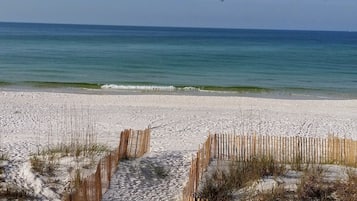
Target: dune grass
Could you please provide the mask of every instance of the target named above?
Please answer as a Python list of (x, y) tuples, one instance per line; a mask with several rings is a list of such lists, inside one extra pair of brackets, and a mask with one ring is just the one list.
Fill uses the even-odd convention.
[[(41, 178), (46, 186), (50, 186), (56, 192), (61, 195), (73, 189), (81, 179), (95, 170), (96, 165), (100, 158), (110, 151), (108, 146), (98, 143), (97, 140), (96, 124), (88, 108), (88, 113), (83, 112), (83, 109), (79, 110), (75, 108), (70, 108), (64, 107), (63, 114), (56, 114), (54, 119), (45, 126), (49, 129), (47, 133), (47, 141), (45, 145), (39, 140), (37, 152), (31, 154), (29, 161), (30, 162), (32, 171)], [(38, 139), (44, 139), (40, 135)], [(52, 139), (57, 136), (56, 140)], [(57, 143), (51, 143), (55, 141)]]
[(357, 173), (354, 171), (351, 170), (347, 172), (348, 176), (348, 180), (345, 182), (341, 182), (337, 183), (337, 188), (336, 193), (338, 197), (341, 200), (357, 200)]
[[(61, 159), (65, 158), (69, 158), (72, 160), (77, 162), (76, 169), (84, 168), (86, 169), (93, 168), (95, 164), (95, 159), (97, 155), (102, 155), (108, 152), (110, 150), (107, 146), (95, 143), (90, 144), (79, 144), (73, 145), (67, 144), (60, 144), (46, 149), (34, 154), (30, 157), (30, 161), (33, 171), (41, 175), (48, 176), (55, 176), (55, 173), (59, 168), (61, 164)], [(83, 163), (82, 165), (78, 165), (80, 161), (86, 160), (84, 159), (89, 159), (89, 162)]]
[(5, 165), (3, 165), (3, 162), (5, 162), (9, 160), (9, 158), (8, 154), (2, 151), (0, 153), (0, 179), (1, 177), (4, 173), (5, 169)]
[(0, 155), (0, 161), (5, 161), (9, 160), (9, 157), (7, 153), (1, 152)]
[(248, 199), (251, 200), (265, 200), (267, 201), (280, 200), (303, 201), (308, 200), (331, 201), (348, 201), (357, 200), (357, 173), (351, 170), (347, 171), (348, 176), (347, 180), (326, 181), (324, 178), (324, 169), (319, 164), (318, 166), (312, 167), (304, 171), (304, 173), (301, 179), (296, 192), (292, 193), (285, 190), (282, 186), (275, 188), (270, 192), (266, 192), (258, 194), (254, 199)]
[(5, 189), (6, 190), (0, 191), (0, 198), (3, 198), (7, 200), (15, 200), (19, 201), (32, 200), (37, 200), (39, 199), (31, 195), (26, 191), (23, 189), (16, 187), (10, 187), (10, 186)]
[[(281, 164), (277, 163), (271, 158), (254, 158), (245, 162), (241, 162), (231, 161), (225, 170), (219, 168), (211, 174), (206, 176), (203, 186), (196, 197), (210, 201), (228, 201), (232, 200), (267, 201), (275, 201), (284, 200), (299, 201), (312, 200), (327, 201), (350, 200), (357, 200), (357, 172), (354, 168), (347, 171), (348, 179), (346, 180), (337, 179), (334, 181), (330, 181), (325, 178), (325, 170), (322, 165), (316, 164), (298, 164), (300, 168), (301, 176), (296, 184), (297, 188), (293, 191), (286, 189), (282, 183), (278, 183), (269, 190), (265, 191), (254, 190), (258, 180), (266, 178), (281, 178), (286, 177), (287, 171), (295, 167), (290, 164)], [(237, 192), (242, 192), (237, 198)]]
[(228, 200), (232, 200), (233, 196), (233, 192), (237, 189), (240, 189), (250, 185), (255, 181), (263, 177), (268, 176), (277, 176), (281, 175), (285, 173), (285, 166), (279, 164), (275, 162), (273, 158), (267, 157), (256, 157), (244, 162), (232, 161), (229, 166), (228, 171), (220, 170), (215, 171), (211, 176), (207, 177), (203, 188), (199, 193), (198, 197), (205, 199), (212, 200), (217, 200), (223, 201)]

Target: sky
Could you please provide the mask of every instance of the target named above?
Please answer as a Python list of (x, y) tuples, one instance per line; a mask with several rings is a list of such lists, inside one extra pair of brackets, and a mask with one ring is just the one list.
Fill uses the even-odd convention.
[(124, 25), (151, 26), (194, 27), (244, 28), (273, 29), (318, 30), (357, 31), (357, 0), (223, 0), (112, 0), (0, 0), (0, 21), (5, 22), (35, 22), (48, 23), (83, 24)]

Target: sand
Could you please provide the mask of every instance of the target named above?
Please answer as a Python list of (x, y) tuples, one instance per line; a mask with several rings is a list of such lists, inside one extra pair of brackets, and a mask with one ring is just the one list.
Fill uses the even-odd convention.
[[(262, 134), (279, 135), (294, 135), (324, 137), (330, 133), (351, 138), (357, 139), (357, 100), (300, 100), (278, 99), (226, 96), (201, 96), (146, 94), (128, 95), (105, 95), (45, 92), (0, 91), (0, 149), (8, 153), (9, 157), (5, 179), (7, 183), (12, 183), (28, 190), (45, 200), (54, 200), (59, 197), (31, 172), (28, 160), (30, 154), (49, 143), (55, 143), (61, 140), (61, 136), (52, 135), (49, 141), (49, 131), (61, 125), (61, 115), (65, 108), (76, 108), (76, 112), (85, 115), (90, 113), (97, 125), (98, 141), (112, 147), (117, 146), (120, 131), (126, 128), (141, 129), (151, 126), (152, 130), (151, 152), (140, 159), (121, 163), (109, 189), (102, 200), (180, 200), (183, 186), (186, 181), (192, 155), (198, 148), (199, 144), (204, 142), (208, 133), (241, 133), (254, 132)], [(163, 175), (157, 174), (158, 168), (168, 174)]]

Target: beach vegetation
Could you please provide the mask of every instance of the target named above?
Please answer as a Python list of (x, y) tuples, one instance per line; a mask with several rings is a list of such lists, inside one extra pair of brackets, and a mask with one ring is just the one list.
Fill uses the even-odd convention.
[(36, 156), (38, 155), (33, 155), (30, 159), (32, 170), (44, 176), (55, 176), (55, 171), (58, 170), (59, 166), (59, 162), (55, 155), (44, 155)]
[(9, 157), (7, 153), (2, 152), (1, 154), (0, 152), (0, 161), (5, 161), (9, 160)]
[(37, 200), (39, 199), (35, 197), (27, 190), (18, 186), (7, 184), (4, 189), (0, 189), (0, 198), (7, 200), (15, 200), (19, 201), (32, 200)]
[(1, 152), (0, 155), (0, 175), (2, 175), (4, 173), (5, 169), (5, 165), (2, 163), (8, 161), (9, 159), (9, 157), (7, 153)]
[(294, 197), (289, 194), (289, 192), (286, 192), (286, 191), (282, 185), (278, 185), (280, 186), (274, 187), (270, 190), (265, 192), (261, 192), (255, 195), (250, 195), (246, 197), (250, 197), (249, 199), (245, 199), (243, 200), (260, 201), (282, 201), (287, 200), (294, 201)]
[(338, 183), (330, 182), (326, 182), (323, 177), (323, 173), (324, 169), (320, 166), (316, 166), (318, 167), (313, 167), (304, 172), (297, 189), (297, 196), (298, 200), (317, 200), (326, 201), (335, 200), (332, 195), (332, 193), (336, 191), (336, 184)]
[(327, 201), (350, 200), (357, 200), (357, 175), (356, 170), (350, 169), (346, 171), (347, 177), (346, 181), (341, 179), (339, 180), (330, 181), (325, 179), (324, 174), (324, 168), (320, 165), (316, 166), (318, 167), (313, 167), (306, 171), (304, 173), (298, 186), (297, 191), (296, 200), (316, 200)]
[(348, 177), (347, 181), (344, 182), (342, 181), (338, 183), (337, 184), (337, 188), (336, 193), (337, 197), (341, 200), (357, 200), (357, 175), (356, 171), (350, 170), (348, 170), (347, 173)]
[(298, 171), (302, 171), (304, 168), (304, 166), (308, 168), (309, 164), (307, 163), (308, 164), (303, 164), (302, 158), (299, 156), (297, 156), (297, 158), (296, 156), (290, 164), (290, 168), (293, 170)]
[(82, 178), (81, 171), (80, 169), (76, 169), (75, 172), (75, 173), (72, 179), (72, 185), (74, 189), (77, 189), (82, 183)]
[(30, 162), (33, 172), (43, 177), (45, 177), (45, 181), (52, 183), (58, 180), (57, 177), (63, 174), (63, 169), (65, 169), (71, 182), (70, 186), (66, 188), (68, 189), (75, 188), (80, 185), (82, 180), (83, 174), (85, 174), (84, 170), (87, 170), (92, 173), (95, 169), (95, 165), (101, 156), (105, 155), (109, 150), (108, 146), (93, 143), (89, 145), (79, 144), (75, 146), (61, 144), (53, 147), (49, 147), (46, 149), (35, 154), (30, 157)]
[(49, 147), (41, 152), (40, 155), (56, 155), (59, 157), (73, 157), (73, 156), (77, 158), (81, 156), (92, 156), (98, 154), (104, 153), (110, 151), (109, 147), (105, 145), (96, 143), (82, 144), (65, 144), (61, 143), (52, 147)]
[[(253, 159), (246, 162), (230, 162), (228, 170), (219, 168), (211, 174), (207, 174), (200, 190), (196, 197), (201, 199), (205, 199), (211, 201), (247, 200), (254, 201), (269, 201), (286, 200), (297, 201), (314, 200), (327, 201), (350, 200), (357, 200), (357, 172), (355, 169), (347, 170), (347, 179), (340, 179), (336, 178), (336, 180), (326, 179), (326, 167), (320, 164), (312, 165), (303, 164), (301, 167), (303, 167), (295, 184), (296, 188), (286, 187), (283, 178), (289, 178), (287, 172), (291, 170), (291, 165), (274, 163), (274, 160), (260, 159)], [(258, 184), (268, 178), (272, 179), (276, 182), (267, 190), (258, 190)]]
[[(95, 129), (96, 126), (88, 109), (88, 115), (81, 112), (80, 116), (75, 108), (65, 108), (63, 118), (60, 114), (56, 114), (57, 119), (54, 119), (55, 123), (52, 125), (50, 121), (48, 126), (50, 129), (47, 133), (47, 144), (42, 146), (40, 141), (37, 151), (30, 156), (29, 160), (33, 173), (40, 177), (43, 181), (45, 185), (50, 186), (53, 191), (62, 195), (80, 185), (83, 177), (87, 176), (95, 172), (97, 162), (111, 150), (107, 145), (97, 143), (97, 133)], [(54, 136), (59, 136), (61, 140), (55, 140), (59, 143), (53, 143)]]
[(270, 176), (279, 176), (285, 174), (285, 166), (277, 163), (275, 161), (272, 157), (253, 157), (252, 159), (245, 161), (231, 161), (228, 167), (228, 171), (219, 169), (212, 174), (213, 175), (207, 177), (205, 181), (202, 189), (199, 193), (198, 197), (205, 199), (212, 200), (229, 200), (233, 197), (233, 193), (236, 189), (240, 189), (251, 185), (260, 178)]

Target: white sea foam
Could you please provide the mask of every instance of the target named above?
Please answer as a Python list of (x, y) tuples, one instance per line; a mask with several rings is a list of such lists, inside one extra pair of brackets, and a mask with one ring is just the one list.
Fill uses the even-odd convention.
[(176, 87), (172, 86), (155, 86), (133, 85), (119, 85), (111, 84), (107, 84), (100, 87), (103, 89), (111, 89), (128, 90), (136, 90), (153, 91), (175, 91), (176, 89)]
[(109, 89), (128, 90), (132, 90), (151, 91), (199, 91), (199, 89), (195, 87), (183, 87), (167, 86), (143, 85), (122, 85), (110, 84), (106, 84), (101, 86), (102, 89)]
[(183, 87), (182, 90), (187, 91), (202, 91), (198, 88), (194, 87)]

